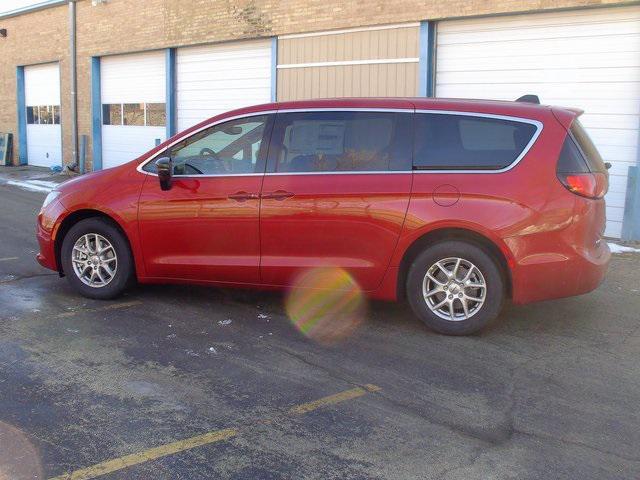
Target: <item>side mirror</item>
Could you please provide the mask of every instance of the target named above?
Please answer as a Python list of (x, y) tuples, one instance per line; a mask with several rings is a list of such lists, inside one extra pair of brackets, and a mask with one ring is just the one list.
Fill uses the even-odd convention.
[(173, 164), (171, 158), (167, 157), (162, 157), (155, 161), (155, 163), (160, 184), (161, 190), (165, 191), (171, 189), (172, 178), (173, 172)]

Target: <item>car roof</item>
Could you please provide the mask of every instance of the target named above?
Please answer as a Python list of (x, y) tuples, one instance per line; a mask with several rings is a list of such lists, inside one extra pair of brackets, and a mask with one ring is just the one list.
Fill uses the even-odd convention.
[(434, 110), (472, 112), (490, 114), (535, 118), (549, 113), (550, 106), (524, 102), (497, 100), (465, 99), (415, 97), (369, 97), (365, 98), (334, 98), (275, 102), (243, 108), (229, 113), (235, 115), (265, 111), (322, 109), (322, 108), (333, 109), (337, 108), (407, 110)]
[(186, 135), (216, 122), (252, 114), (269, 113), (285, 110), (298, 110), (303, 111), (315, 109), (380, 109), (413, 111), (414, 110), (436, 110), (454, 112), (464, 112), (517, 117), (542, 121), (547, 118), (552, 110), (565, 126), (569, 125), (573, 119), (581, 114), (582, 110), (523, 102), (498, 100), (466, 99), (419, 97), (358, 97), (356, 98), (332, 98), (275, 102), (245, 107), (225, 112), (205, 120), (180, 133), (180, 137)]

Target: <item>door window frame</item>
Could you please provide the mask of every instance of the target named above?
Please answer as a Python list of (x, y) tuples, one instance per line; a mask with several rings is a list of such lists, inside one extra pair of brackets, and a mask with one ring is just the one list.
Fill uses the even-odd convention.
[[(386, 108), (348, 108), (333, 107), (329, 108), (289, 109), (278, 110), (274, 118), (274, 123), (268, 151), (266, 176), (288, 176), (311, 175), (349, 175), (394, 174), (404, 174), (411, 173), (411, 166), (413, 163), (413, 139), (414, 109)], [(278, 172), (275, 159), (271, 158), (271, 154), (270, 150), (274, 140), (273, 135), (278, 114), (303, 113), (311, 113), (313, 112), (358, 112), (391, 113), (408, 114), (410, 131), (407, 139), (411, 144), (408, 149), (409, 153), (407, 160), (409, 169), (405, 170), (341, 170), (286, 172)], [(392, 144), (396, 141), (392, 137)], [(395, 131), (391, 133), (395, 136)]]
[[(506, 115), (485, 113), (458, 111), (424, 109), (415, 109), (415, 115), (422, 114), (434, 114), (460, 116), (476, 117), (503, 120), (530, 124), (535, 126), (536, 130), (527, 144), (514, 161), (505, 167), (498, 169), (475, 169), (471, 168), (449, 169), (445, 168), (435, 169), (413, 169), (413, 174), (467, 174), (471, 173), (476, 174), (498, 174), (506, 172), (516, 167), (520, 162), (529, 152), (539, 137), (544, 127), (543, 123), (538, 120), (522, 117), (518, 117)], [(418, 130), (414, 128), (414, 136)], [(413, 143), (415, 147), (415, 137)], [(414, 115), (414, 122), (416, 118)]]
[(276, 110), (269, 110), (233, 116), (224, 118), (202, 126), (178, 138), (159, 151), (155, 153), (146, 160), (140, 163), (136, 169), (140, 173), (157, 177), (157, 173), (146, 171), (143, 168), (150, 163), (168, 153), (176, 145), (183, 142), (204, 131), (225, 123), (235, 120), (260, 116), (266, 116), (267, 119), (258, 155), (264, 159), (261, 163), (262, 171), (250, 173), (235, 173), (201, 174), (174, 175), (174, 178), (190, 178), (231, 177), (254, 176), (263, 176), (265, 173), (268, 153), (268, 149), (275, 119)]
[[(138, 165), (136, 171), (146, 175), (157, 176), (157, 174), (143, 170), (144, 166), (153, 161), (169, 150), (175, 145), (204, 130), (232, 120), (261, 115), (271, 115), (262, 142), (267, 145), (265, 167), (265, 171), (258, 173), (219, 174), (195, 175), (177, 175), (176, 178), (196, 178), (242, 176), (284, 176), (307, 175), (364, 175), (415, 174), (466, 174), (473, 173), (490, 175), (503, 173), (516, 167), (532, 148), (542, 133), (544, 126), (542, 121), (529, 118), (507, 115), (451, 110), (400, 108), (354, 108), (326, 107), (314, 108), (304, 108), (276, 109), (252, 112), (220, 119), (202, 126), (186, 135), (181, 136), (169, 144), (163, 149), (155, 153)], [(532, 124), (537, 127), (531, 139), (517, 158), (509, 166), (498, 170), (456, 169), (392, 171), (342, 171), (312, 172), (276, 172), (268, 169), (269, 147), (277, 113), (290, 113), (309, 112), (312, 111), (341, 111), (364, 112), (391, 112), (417, 114), (421, 113), (493, 118)], [(413, 165), (413, 155), (411, 159)]]

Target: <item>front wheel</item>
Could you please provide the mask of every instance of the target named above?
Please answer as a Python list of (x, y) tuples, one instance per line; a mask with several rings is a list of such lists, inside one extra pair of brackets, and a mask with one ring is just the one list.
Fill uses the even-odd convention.
[(417, 257), (410, 268), (407, 279), (407, 292), (408, 300), (413, 310), (422, 321), (437, 332), (450, 335), (465, 335), (477, 332), (494, 319), (501, 311), (505, 296), (505, 284), (497, 263), (490, 255), (476, 245), (462, 241), (455, 240), (436, 244), (428, 248)]
[(133, 264), (130, 250), (126, 239), (119, 229), (108, 220), (100, 218), (89, 218), (79, 222), (71, 228), (64, 238), (61, 251), (61, 260), (64, 272), (71, 286), (83, 296), (96, 299), (111, 299), (122, 293), (133, 276)]

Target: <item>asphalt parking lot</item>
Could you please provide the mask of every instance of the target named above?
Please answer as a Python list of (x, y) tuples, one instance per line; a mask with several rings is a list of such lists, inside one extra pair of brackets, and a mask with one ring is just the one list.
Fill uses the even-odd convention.
[(640, 479), (640, 254), (615, 255), (606, 282), (590, 295), (517, 307), (509, 305), (496, 323), (480, 336), (457, 338), (436, 335), (414, 319), (405, 305), (370, 303), (365, 323), (348, 339), (331, 347), (320, 346), (297, 332), (286, 317), (281, 294), (181, 286), (138, 287), (114, 302), (99, 302), (78, 297), (59, 276), (40, 267), (35, 260), (34, 217), (45, 195), (0, 183), (0, 480), (30, 478), (179, 479), (220, 478), (247, 479), (303, 478), (318, 479)]

